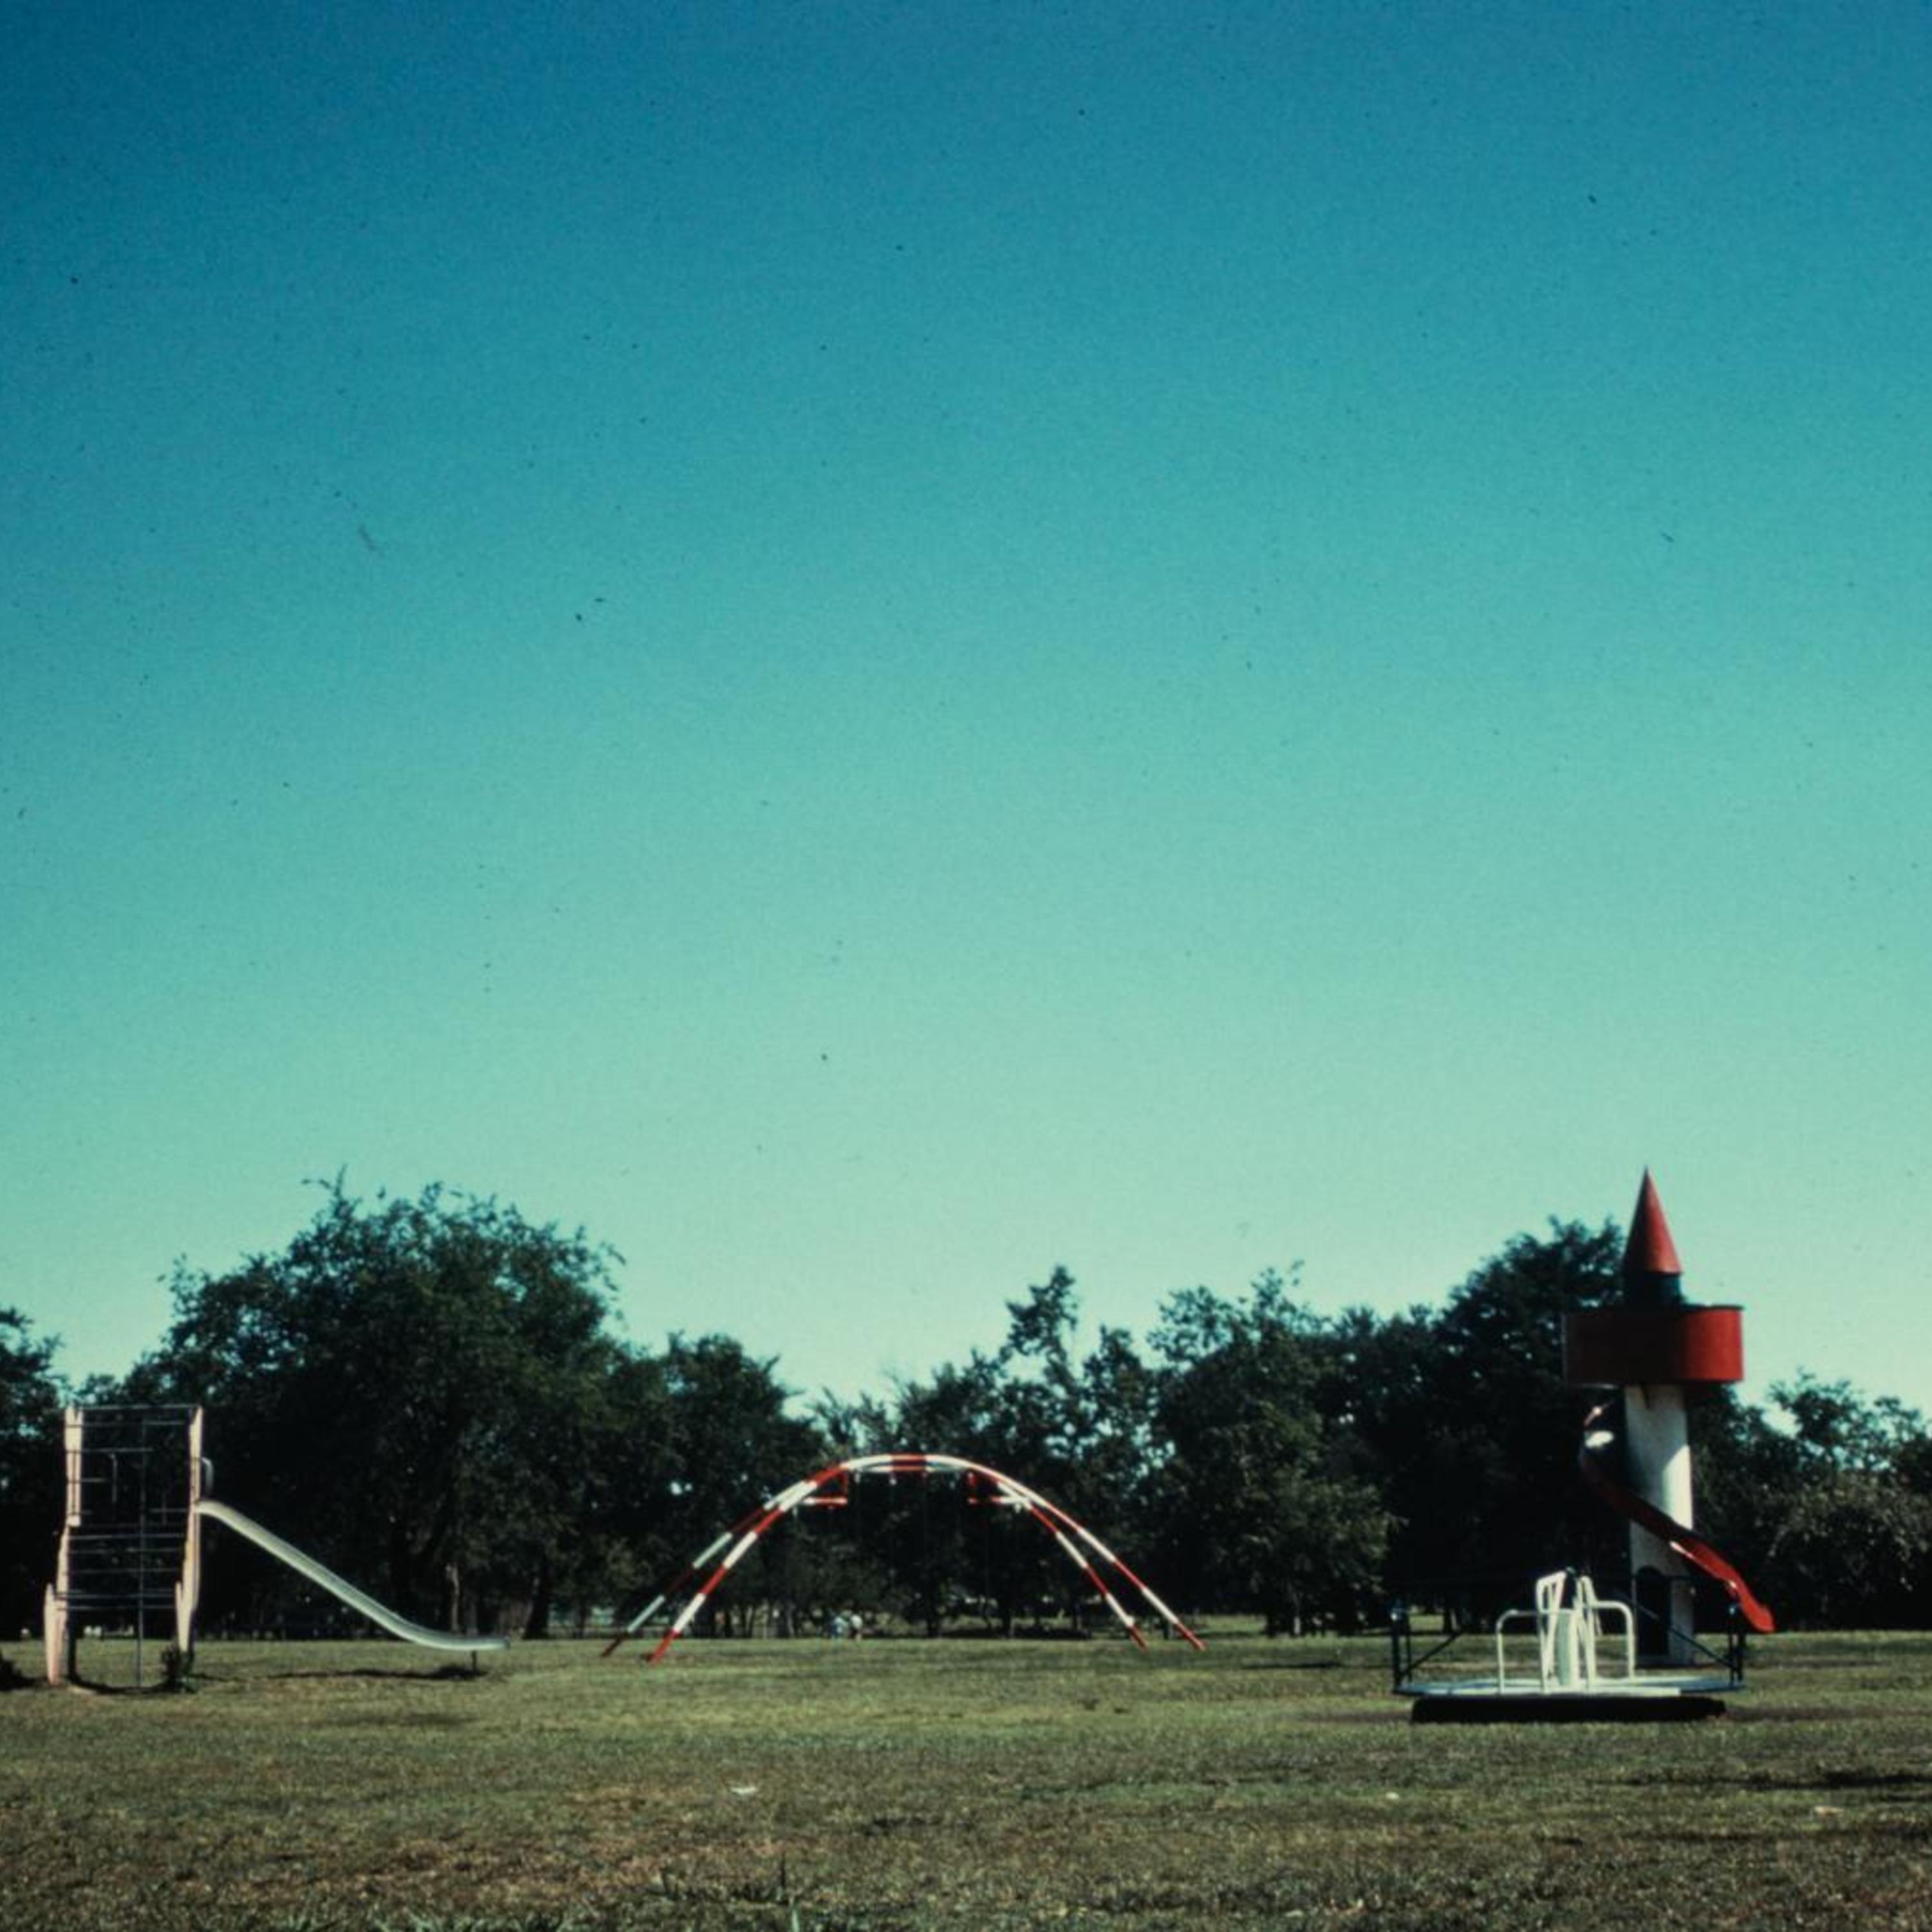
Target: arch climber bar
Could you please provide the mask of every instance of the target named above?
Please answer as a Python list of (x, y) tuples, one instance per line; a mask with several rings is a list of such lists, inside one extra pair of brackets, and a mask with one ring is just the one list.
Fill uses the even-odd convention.
[(606, 1656), (640, 1630), (665, 1604), (683, 1600), (646, 1662), (658, 1662), (746, 1555), (772, 1526), (801, 1507), (835, 1506), (846, 1501), (853, 1479), (867, 1475), (927, 1477), (938, 1474), (963, 1475), (977, 1500), (1025, 1512), (1057, 1543), (1137, 1646), (1146, 1647), (1138, 1620), (1120, 1600), (1128, 1592), (1198, 1651), (1205, 1644), (1113, 1550), (1068, 1512), (1018, 1480), (982, 1463), (945, 1454), (896, 1452), (856, 1456), (835, 1463), (780, 1490), (709, 1544), (606, 1645)]

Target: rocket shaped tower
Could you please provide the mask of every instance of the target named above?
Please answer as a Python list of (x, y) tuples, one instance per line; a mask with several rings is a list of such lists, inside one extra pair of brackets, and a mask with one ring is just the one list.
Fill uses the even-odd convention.
[(1712, 1576), (1728, 1589), (1750, 1628), (1767, 1630), (1773, 1622), (1732, 1567), (1694, 1534), (1694, 1494), (1686, 1400), (1688, 1391), (1743, 1379), (1742, 1311), (1736, 1305), (1699, 1306), (1683, 1298), (1681, 1264), (1652, 1180), (1646, 1170), (1622, 1261), (1623, 1294), (1619, 1303), (1569, 1313), (1564, 1330), (1564, 1378), (1573, 1386), (1622, 1390), (1627, 1480), (1620, 1484), (1597, 1466), (1594, 1438), (1585, 1445), (1585, 1472), (1599, 1494), (1628, 1519), (1630, 1559), (1641, 1606), (1648, 1610), (1646, 1652), (1685, 1664), (1693, 1658), (1693, 1572)]

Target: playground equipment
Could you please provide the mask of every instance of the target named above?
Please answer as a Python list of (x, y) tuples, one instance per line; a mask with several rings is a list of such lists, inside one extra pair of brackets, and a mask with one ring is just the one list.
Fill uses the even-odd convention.
[(1734, 1624), (1724, 1653), (1700, 1650), (1703, 1670), (1661, 1672), (1639, 1667), (1637, 1616), (1629, 1604), (1599, 1596), (1590, 1577), (1575, 1571), (1558, 1571), (1537, 1580), (1532, 1606), (1504, 1612), (1493, 1625), (1493, 1676), (1431, 1676), (1428, 1673), (1457, 1640), (1452, 1632), (1420, 1652), (1408, 1611), (1399, 1606), (1391, 1624), (1394, 1688), (1413, 1700), (1412, 1714), (1418, 1722), (1702, 1718), (1722, 1713), (1721, 1694), (1743, 1688), (1743, 1634)]
[(74, 1678), (76, 1641), (84, 1627), (130, 1626), (135, 1638), (136, 1684), (145, 1679), (145, 1646), (157, 1618), (169, 1624), (177, 1657), (191, 1658), (200, 1591), (202, 1525), (211, 1521), (237, 1533), (392, 1635), (424, 1648), (472, 1653), (507, 1648), (507, 1639), (428, 1629), (398, 1615), (315, 1559), (239, 1512), (204, 1495), (209, 1468), (202, 1454), (203, 1412), (191, 1406), (92, 1406), (65, 1411), (66, 1502), (55, 1580), (46, 1592), (44, 1619), (47, 1681), (57, 1684)]
[[(1722, 1712), (1718, 1694), (1743, 1688), (1745, 1635), (1774, 1630), (1774, 1619), (1735, 1568), (1695, 1532), (1686, 1395), (1698, 1388), (1736, 1382), (1743, 1377), (1741, 1310), (1734, 1305), (1698, 1306), (1682, 1299), (1681, 1264), (1650, 1174), (1645, 1172), (1622, 1261), (1621, 1301), (1568, 1314), (1564, 1334), (1565, 1381), (1579, 1388), (1621, 1390), (1625, 1478), (1620, 1480), (1609, 1466), (1616, 1438), (1605, 1426), (1617, 1399), (1600, 1402), (1586, 1418), (1579, 1467), (1592, 1492), (1627, 1521), (1632, 1588), (1628, 1604), (1599, 1598), (1588, 1577), (1558, 1572), (1538, 1580), (1534, 1608), (1506, 1612), (1495, 1625), (1496, 1667), (1492, 1678), (1430, 1675), (1456, 1640), (1454, 1631), (1420, 1652), (1408, 1609), (1399, 1606), (1391, 1622), (1394, 1688), (1413, 1699), (1419, 1721), (1456, 1718), (1705, 1716)], [(1697, 1633), (1696, 1586), (1700, 1576), (1719, 1587), (1726, 1604), (1722, 1652)], [(1510, 1670), (1511, 1634), (1528, 1630), (1534, 1634), (1535, 1672)], [(1606, 1670), (1600, 1652), (1610, 1631), (1619, 1647)]]
[[(1593, 1426), (1608, 1408), (1604, 1404), (1587, 1418), (1579, 1462), (1584, 1479), (1599, 1498), (1630, 1522), (1634, 1545), (1639, 1532), (1665, 1546), (1674, 1557), (1722, 1587), (1744, 1628), (1756, 1634), (1770, 1634), (1776, 1630), (1775, 1618), (1733, 1565), (1686, 1524), (1676, 1520), (1648, 1499), (1622, 1485), (1609, 1474), (1603, 1453), (1615, 1443), (1611, 1432)], [(1681, 1646), (1687, 1632), (1673, 1623), (1665, 1634), (1669, 1642)], [(1668, 1580), (1673, 1592), (1681, 1588), (1684, 1580), (1673, 1576)]]
[[(1495, 1630), (1497, 1682), (1505, 1693), (1511, 1689), (1508, 1639), (1512, 1628), (1525, 1622), (1532, 1626), (1537, 1636), (1535, 1688), (1542, 1692), (1579, 1688), (1594, 1690), (1605, 1682), (1630, 1682), (1636, 1676), (1635, 1622), (1628, 1605), (1599, 1600), (1589, 1576), (1557, 1571), (1538, 1580), (1533, 1609), (1507, 1612), (1498, 1618)], [(1619, 1632), (1621, 1668), (1605, 1676), (1600, 1670), (1600, 1644), (1609, 1634), (1606, 1624)]]
[(448, 1651), (500, 1650), (508, 1647), (507, 1638), (478, 1636), (437, 1630), (415, 1623), (384, 1606), (319, 1562), (229, 1506), (204, 1498), (197, 1506), (197, 1520), (217, 1522), (237, 1532), (394, 1636), (423, 1648)]
[(868, 1476), (962, 1476), (975, 1500), (1023, 1512), (1040, 1525), (1082, 1574), (1136, 1646), (1147, 1647), (1138, 1622), (1105, 1580), (1104, 1571), (1132, 1592), (1167, 1628), (1198, 1651), (1206, 1646), (1122, 1559), (1072, 1516), (1022, 1483), (988, 1466), (946, 1454), (896, 1451), (856, 1456), (835, 1462), (779, 1491), (712, 1541), (610, 1640), (604, 1654), (608, 1656), (641, 1630), (668, 1602), (682, 1601), (646, 1663), (659, 1661), (740, 1562), (772, 1526), (799, 1508), (842, 1502), (854, 1480)]
[(44, 1629), (47, 1680), (60, 1684), (72, 1677), (75, 1642), (82, 1628), (106, 1623), (132, 1625), (136, 1682), (145, 1680), (147, 1640), (158, 1628), (170, 1628), (178, 1649), (188, 1648), (179, 1609), (199, 1560), (196, 1516), (202, 1473), (200, 1412), (184, 1406), (67, 1408), (62, 1418), (65, 1498), (55, 1578), (44, 1594)]
[(1644, 1615), (1641, 1646), (1646, 1656), (1682, 1666), (1696, 1657), (1694, 1576), (1701, 1573), (1724, 1588), (1747, 1628), (1764, 1634), (1775, 1629), (1774, 1620), (1733, 1567), (1694, 1533), (1692, 1459), (1688, 1437), (1687, 1393), (1743, 1379), (1742, 1310), (1735, 1305), (1699, 1306), (1683, 1300), (1681, 1264), (1650, 1173), (1645, 1172), (1622, 1262), (1623, 1299), (1618, 1304), (1571, 1312), (1564, 1324), (1564, 1378), (1573, 1387), (1621, 1388), (1626, 1483), (1611, 1477), (1604, 1457), (1613, 1438), (1597, 1425), (1612, 1412), (1613, 1401), (1600, 1404), (1586, 1420), (1580, 1468), (1594, 1493), (1627, 1520), (1634, 1593)]

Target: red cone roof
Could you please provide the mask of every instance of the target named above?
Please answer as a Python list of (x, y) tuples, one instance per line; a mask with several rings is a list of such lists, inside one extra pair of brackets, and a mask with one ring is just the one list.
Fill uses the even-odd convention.
[(1621, 1270), (1626, 1279), (1648, 1275), (1681, 1276), (1683, 1269), (1648, 1169), (1646, 1169), (1630, 1228)]

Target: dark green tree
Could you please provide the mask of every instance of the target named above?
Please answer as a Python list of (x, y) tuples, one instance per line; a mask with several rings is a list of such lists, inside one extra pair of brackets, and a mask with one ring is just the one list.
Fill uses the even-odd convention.
[(1167, 1524), (1162, 1559), (1170, 1574), (1187, 1579), (1196, 1600), (1262, 1612), (1270, 1634), (1300, 1630), (1319, 1620), (1352, 1627), (1376, 1609), (1391, 1522), (1381, 1496), (1361, 1471), (1341, 1375), (1345, 1361), (1332, 1328), (1294, 1303), (1282, 1276), (1270, 1272), (1256, 1281), (1245, 1304), (1228, 1302), (1201, 1288), (1172, 1297), (1153, 1342), (1164, 1364), (1156, 1414), (1168, 1456), (1160, 1474)]
[(36, 1339), (27, 1318), (13, 1309), (0, 1309), (0, 1630), (15, 1631), (38, 1626), (44, 1590), (53, 1577), (61, 1505), (60, 1421), (62, 1394), (52, 1366), (58, 1343), (52, 1338)]
[[(865, 1480), (856, 1489), (844, 1529), (863, 1557), (866, 1574), (883, 1592), (876, 1605), (936, 1634), (949, 1614), (971, 1608), (976, 1595), (975, 1575), (1000, 1604), (999, 1613), (1010, 1629), (1015, 1603), (1008, 1565), (988, 1580), (986, 1561), (974, 1559), (991, 1526), (972, 1517), (960, 1486), (936, 1477)], [(1000, 1361), (975, 1350), (964, 1364), (943, 1364), (924, 1382), (896, 1382), (887, 1399), (860, 1403), (852, 1414), (854, 1448), (860, 1453), (886, 1453), (897, 1450), (949, 1454), (1004, 1468), (1006, 1371)]]
[[(776, 1359), (755, 1358), (730, 1336), (712, 1334), (692, 1340), (674, 1334), (662, 1360), (669, 1464), (674, 1472), (663, 1520), (663, 1534), (677, 1552), (669, 1568), (674, 1571), (720, 1532), (786, 1484), (812, 1472), (828, 1460), (824, 1442), (815, 1424), (790, 1412), (791, 1393), (777, 1378)], [(794, 1549), (790, 1533), (775, 1531), (744, 1561), (706, 1619), (707, 1628), (724, 1631), (748, 1623), (755, 1607), (764, 1605), (788, 1623), (795, 1614), (785, 1561)]]
[[(1124, 1330), (1104, 1328), (1084, 1358), (1078, 1352), (1078, 1300), (1071, 1273), (1059, 1267), (1007, 1305), (1008, 1333), (996, 1354), (974, 1352), (964, 1364), (944, 1364), (924, 1380), (897, 1382), (886, 1398), (868, 1398), (826, 1414), (826, 1424), (842, 1454), (915, 1449), (956, 1454), (1018, 1479), (1086, 1523), (1124, 1554), (1138, 1551), (1145, 1537), (1144, 1503), (1152, 1449), (1154, 1378)], [(981, 1486), (906, 1479), (887, 1484), (867, 1482), (855, 1508), (876, 1572), (888, 1585), (887, 1607), (932, 1630), (949, 1618), (984, 1617), (1010, 1634), (1021, 1622), (1086, 1614), (1092, 1591), (1042, 1527), (1023, 1513), (996, 1505)]]
[(135, 1398), (196, 1401), (208, 1406), (218, 1494), (354, 1576), (382, 1586), (399, 1609), (460, 1628), (518, 1607), (543, 1628), (560, 1583), (572, 1578), (584, 1516), (594, 1503), (604, 1391), (622, 1356), (605, 1328), (609, 1256), (583, 1236), (527, 1222), (514, 1209), (431, 1186), (417, 1198), (358, 1202), (337, 1182), (314, 1220), (280, 1255), (256, 1257), (221, 1277), (176, 1270), (175, 1319), (166, 1343), (128, 1378)]
[(1748, 1538), (1754, 1582), (1786, 1625), (1864, 1628), (1924, 1627), (1932, 1614), (1932, 1444), (1923, 1416), (1893, 1396), (1869, 1397), (1843, 1380), (1827, 1382), (1807, 1373), (1772, 1388), (1772, 1402), (1791, 1419), (1789, 1431), (1774, 1431), (1756, 1411), (1724, 1448), (1714, 1486), (1720, 1509), (1736, 1515)]
[(1439, 1312), (1419, 1307), (1382, 1324), (1357, 1314), (1344, 1321), (1350, 1413), (1396, 1528), (1390, 1552), (1390, 1580), (1400, 1592), (1440, 1598), (1481, 1617), (1519, 1599), (1527, 1580), (1548, 1569), (1587, 1562), (1616, 1573), (1622, 1532), (1580, 1481), (1576, 1466), (1582, 1418), (1592, 1399), (1564, 1382), (1562, 1338), (1564, 1315), (1618, 1294), (1622, 1239), (1617, 1229), (1552, 1221), (1548, 1237), (1518, 1236), (1468, 1275)]
[(594, 1406), (593, 1446), (588, 1462), (589, 1488), (574, 1529), (579, 1550), (570, 1605), (580, 1624), (592, 1608), (637, 1607), (694, 1552), (682, 1545), (686, 1527), (668, 1377), (663, 1359), (627, 1346), (618, 1352), (599, 1384)]

